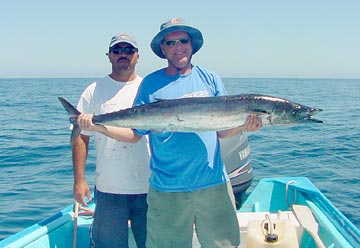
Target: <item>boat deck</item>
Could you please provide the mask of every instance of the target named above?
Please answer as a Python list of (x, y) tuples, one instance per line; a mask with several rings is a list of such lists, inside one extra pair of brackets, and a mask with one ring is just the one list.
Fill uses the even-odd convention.
[[(240, 227), (240, 231), (241, 243), (239, 248), (245, 248), (246, 246), (247, 227), (250, 222), (255, 223), (261, 223), (266, 219), (266, 215), (269, 215), (272, 220), (277, 220), (288, 221), (295, 227), (296, 231), (297, 240), (300, 240), (303, 230), (292, 211), (284, 211), (278, 213), (262, 212), (244, 213), (238, 212), (237, 214)], [(77, 241), (78, 248), (88, 248), (89, 246), (88, 234), (91, 221), (89, 218), (80, 216), (79, 219), (78, 229), (77, 230), (79, 239)], [(130, 228), (129, 241), (129, 248), (136, 248), (135, 240), (132, 233)], [(199, 248), (201, 247), (194, 230), (193, 243), (193, 248)], [(279, 240), (284, 237), (279, 236)], [(82, 236), (85, 239), (81, 239)]]
[[(241, 247), (267, 247), (275, 246), (264, 241), (269, 233), (278, 235), (277, 247), (296, 248), (316, 247), (315, 240), (319, 237), (326, 248), (340, 247), (345, 248), (360, 247), (360, 231), (337, 209), (330, 202), (308, 179), (299, 177), (291, 178), (276, 178), (262, 179), (253, 190), (237, 213), (240, 227)], [(76, 242), (78, 248), (89, 248), (89, 232), (92, 221), (92, 216), (82, 209), (79, 213), (79, 217), (74, 219), (73, 204), (52, 216), (0, 242), (0, 247), (13, 248), (23, 247), (30, 248), (37, 248), (42, 247), (47, 248), (54, 247), (63, 248), (71, 247), (74, 239), (74, 230), (76, 230)], [(300, 205), (310, 211), (307, 215), (300, 217), (296, 210)], [(312, 225), (317, 227), (315, 232), (309, 232), (309, 225), (303, 221), (313, 219)], [(132, 233), (130, 228), (129, 243), (130, 247), (136, 247)], [(193, 248), (199, 248), (200, 244), (194, 231)], [(90, 211), (94, 209), (95, 205), (93, 203), (89, 205)]]

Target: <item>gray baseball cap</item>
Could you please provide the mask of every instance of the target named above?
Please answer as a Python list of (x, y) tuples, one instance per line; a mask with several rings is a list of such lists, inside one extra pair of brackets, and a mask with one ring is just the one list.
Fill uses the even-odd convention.
[(112, 37), (109, 47), (109, 49), (110, 49), (117, 44), (122, 43), (122, 42), (127, 43), (131, 45), (135, 48), (138, 48), (137, 42), (134, 36), (131, 35), (126, 33), (120, 33), (122, 34), (118, 34)]

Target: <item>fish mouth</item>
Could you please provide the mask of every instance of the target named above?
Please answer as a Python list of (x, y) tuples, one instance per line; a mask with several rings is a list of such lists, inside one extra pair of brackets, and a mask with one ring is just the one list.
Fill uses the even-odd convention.
[(306, 120), (307, 118), (306, 122), (323, 123), (323, 121), (312, 117), (311, 115), (313, 115), (322, 111), (323, 111), (322, 109), (318, 108), (311, 108), (310, 113), (312, 114), (306, 117)]
[(314, 115), (324, 110), (320, 109), (321, 108), (308, 108), (306, 111), (301, 114), (300, 115), (299, 121), (302, 122), (307, 123), (305, 122), (319, 123), (323, 123), (323, 121), (312, 117), (312, 115)]
[(322, 109), (318, 108), (311, 108), (310, 111), (311, 114), (315, 114), (320, 112), (323, 111)]
[(303, 118), (303, 122), (308, 122), (319, 123), (323, 123), (323, 121), (312, 117), (310, 116), (306, 116), (308, 117)]

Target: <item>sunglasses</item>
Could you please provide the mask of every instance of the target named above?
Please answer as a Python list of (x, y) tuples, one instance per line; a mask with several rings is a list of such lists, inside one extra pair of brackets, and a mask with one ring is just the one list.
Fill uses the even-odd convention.
[(137, 52), (137, 49), (132, 47), (115, 47), (111, 49), (111, 52), (115, 54), (119, 54), (123, 52), (124, 52), (129, 55), (133, 54), (133, 53)]
[(190, 41), (190, 38), (180, 38), (182, 39), (170, 40), (164, 40), (162, 43), (169, 47), (171, 46), (175, 46), (177, 43), (186, 44)]

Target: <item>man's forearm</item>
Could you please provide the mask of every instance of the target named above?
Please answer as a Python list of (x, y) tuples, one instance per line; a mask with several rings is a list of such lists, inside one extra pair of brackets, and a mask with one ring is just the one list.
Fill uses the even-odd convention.
[(137, 135), (132, 129), (128, 128), (117, 127), (104, 125), (94, 125), (92, 129), (105, 135), (118, 141), (131, 143), (135, 143), (141, 139), (141, 136)]
[(74, 177), (74, 181), (75, 183), (80, 181), (85, 180), (85, 168), (88, 151), (89, 136), (81, 135), (76, 139), (76, 140), (74, 144), (73, 145), (72, 155), (73, 163)]

